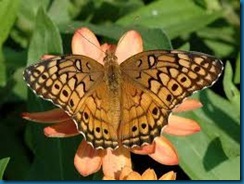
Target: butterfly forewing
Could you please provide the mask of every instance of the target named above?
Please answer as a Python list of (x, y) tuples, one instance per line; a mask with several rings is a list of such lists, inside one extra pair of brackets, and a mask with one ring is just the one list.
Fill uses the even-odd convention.
[(170, 110), (180, 103), (185, 98), (193, 93), (206, 87), (210, 86), (217, 80), (221, 73), (223, 69), (222, 62), (214, 57), (206, 55), (201, 53), (194, 52), (174, 51), (176, 50), (169, 51), (155, 50), (153, 51), (146, 51), (133, 56), (122, 63), (121, 66), (124, 75), (128, 76), (132, 83), (136, 84), (140, 88), (145, 92), (149, 93), (152, 98), (159, 103), (163, 105), (163, 108)]
[(102, 65), (90, 58), (84, 56), (74, 55), (68, 56), (59, 56), (51, 58), (30, 66), (25, 69), (24, 74), (24, 78), (33, 91), (38, 95), (45, 99), (52, 101), (56, 105), (60, 107), (66, 111), (70, 115), (75, 114), (79, 109), (82, 104), (82, 99), (86, 96), (88, 92), (92, 90), (96, 83), (103, 78), (103, 65)]

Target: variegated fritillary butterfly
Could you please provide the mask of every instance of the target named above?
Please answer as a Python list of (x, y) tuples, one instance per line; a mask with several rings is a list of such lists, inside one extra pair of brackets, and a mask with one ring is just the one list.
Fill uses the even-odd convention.
[(139, 53), (127, 59), (119, 65), (114, 52), (106, 52), (103, 65), (88, 57), (80, 55), (59, 56), (39, 62), (26, 68), (24, 72), (24, 78), (29, 86), (37, 94), (43, 98), (51, 101), (68, 113), (77, 125), (79, 131), (86, 138), (87, 142), (93, 145), (96, 149), (103, 148), (116, 148), (121, 144), (126, 147), (142, 146), (153, 141), (155, 137), (159, 136), (163, 127), (167, 124), (168, 118), (173, 108), (194, 92), (212, 85), (218, 79), (223, 69), (222, 62), (214, 57), (200, 53), (171, 50), (152, 50)]

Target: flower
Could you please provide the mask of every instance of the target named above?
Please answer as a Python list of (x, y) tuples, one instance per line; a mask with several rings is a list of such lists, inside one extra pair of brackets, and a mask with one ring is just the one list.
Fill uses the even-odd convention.
[[(104, 175), (108, 178), (119, 178), (119, 174), (124, 167), (131, 167), (130, 151), (137, 154), (144, 154), (148, 155), (159, 163), (167, 165), (174, 165), (178, 164), (178, 157), (173, 145), (165, 137), (162, 136), (155, 138), (153, 143), (139, 148), (128, 149), (123, 147), (120, 147), (115, 150), (108, 149), (104, 150), (96, 150), (84, 140), (82, 141), (77, 150), (74, 160), (74, 164), (79, 173), (84, 176), (87, 176), (98, 171), (102, 166)], [(72, 119), (61, 109), (54, 109), (46, 112), (27, 113), (23, 113), (22, 117), (29, 120), (43, 123), (52, 122), (53, 124), (44, 128), (44, 134), (48, 137), (66, 137), (80, 135)], [(87, 28), (81, 28), (76, 31), (72, 40), (72, 50), (73, 54), (84, 55), (90, 57), (103, 64), (103, 59), (107, 50), (113, 50), (116, 46), (107, 44), (100, 45), (95, 35)], [(115, 53), (118, 59), (118, 62), (121, 63), (129, 57), (143, 51), (143, 42), (141, 36), (136, 31), (132, 30), (126, 33), (120, 40)], [(164, 128), (162, 132), (174, 135), (189, 135), (200, 131), (200, 127), (195, 121), (185, 118), (179, 117), (175, 115), (170, 115), (168, 123)], [(184, 111), (196, 109), (202, 106), (198, 100), (188, 99), (172, 111), (176, 113)], [(48, 58), (51, 57), (47, 55), (42, 58)], [(145, 173), (153, 172), (150, 170)]]
[[(130, 168), (128, 167), (124, 167), (121, 172), (119, 176), (119, 180), (157, 180), (157, 178), (156, 174), (154, 170), (149, 168), (141, 175), (138, 173), (134, 171)], [(176, 178), (176, 173), (172, 171), (170, 171), (160, 177), (158, 180), (175, 180)], [(115, 180), (115, 178), (103, 176), (103, 180)]]

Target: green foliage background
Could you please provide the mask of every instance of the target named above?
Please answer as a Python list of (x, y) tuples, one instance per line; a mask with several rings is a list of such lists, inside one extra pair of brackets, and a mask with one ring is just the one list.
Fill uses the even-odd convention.
[[(82, 138), (81, 136), (64, 139), (56, 139), (46, 138), (43, 134), (43, 126), (32, 122), (28, 122), (21, 119), (20, 113), (27, 111), (43, 111), (54, 107), (49, 103), (39, 99), (28, 89), (22, 78), (23, 69), (29, 64), (37, 62), (43, 54), (67, 54), (71, 52), (70, 45), (72, 34), (75, 28), (87, 26), (99, 36), (101, 42), (110, 42), (115, 43), (126, 30), (137, 29), (143, 36), (145, 49), (173, 49), (193, 50), (210, 54), (222, 59), (225, 66), (225, 70), (219, 81), (211, 88), (195, 94), (193, 98), (197, 98), (204, 104), (203, 108), (190, 112), (181, 114), (182, 116), (189, 117), (197, 121), (203, 129), (200, 133), (186, 137), (179, 137), (167, 136), (174, 144), (177, 149), (180, 159), (180, 166), (191, 180), (240, 180), (240, 91), (240, 2), (236, 0), (128, 0), (121, 1), (115, 0), (0, 0), (0, 7), (0, 119), (0, 177), (7, 180), (78, 180), (83, 179), (73, 167), (73, 157)], [(84, 179), (99, 179), (101, 175), (95, 174)], [(163, 165), (159, 167), (167, 167)]]

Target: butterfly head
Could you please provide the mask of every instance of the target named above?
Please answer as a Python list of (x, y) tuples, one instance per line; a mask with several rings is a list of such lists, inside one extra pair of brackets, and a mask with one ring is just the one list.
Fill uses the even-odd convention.
[(108, 63), (109, 61), (109, 63), (113, 62), (117, 62), (117, 58), (115, 54), (116, 48), (116, 46), (112, 45), (106, 50), (105, 54), (104, 63)]

